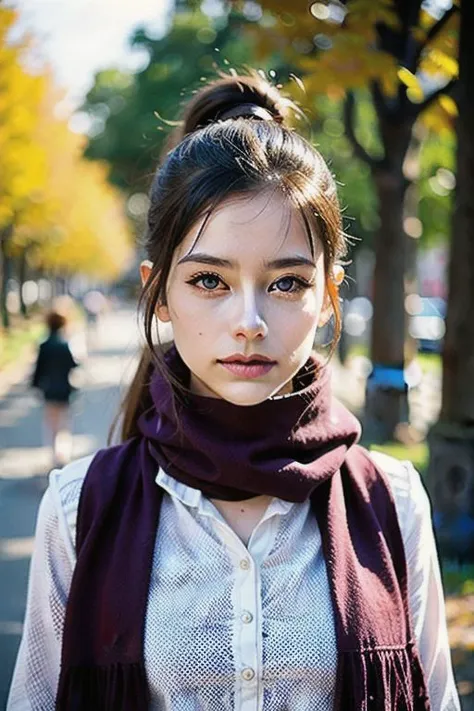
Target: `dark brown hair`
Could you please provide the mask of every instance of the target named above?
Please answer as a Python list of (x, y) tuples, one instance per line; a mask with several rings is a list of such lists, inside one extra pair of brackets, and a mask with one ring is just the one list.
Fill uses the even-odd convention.
[[(153, 330), (157, 306), (166, 303), (166, 287), (174, 251), (198, 219), (205, 216), (204, 226), (215, 207), (229, 197), (241, 197), (264, 190), (280, 191), (284, 200), (300, 211), (307, 229), (308, 238), (313, 254), (317, 239), (323, 246), (327, 288), (335, 318), (333, 349), (340, 334), (341, 322), (337, 288), (331, 278), (334, 264), (347, 252), (335, 182), (323, 158), (303, 137), (287, 126), (289, 113), (294, 106), (274, 87), (257, 75), (221, 78), (201, 90), (186, 108), (182, 126), (172, 139), (174, 146), (167, 154), (155, 175), (151, 186), (148, 225), (144, 246), (153, 267), (140, 296), (139, 309), (144, 309), (144, 330), (147, 343), (142, 354), (136, 374), (122, 404), (122, 441), (138, 433), (137, 422), (140, 415), (150, 407), (149, 381), (154, 368), (158, 367), (179, 388), (164, 364), (162, 349), (153, 343)], [(111, 429), (110, 439), (118, 418)]]
[(67, 321), (66, 317), (62, 314), (56, 311), (52, 310), (46, 314), (45, 320), (48, 327), (51, 332), (55, 333), (66, 326)]

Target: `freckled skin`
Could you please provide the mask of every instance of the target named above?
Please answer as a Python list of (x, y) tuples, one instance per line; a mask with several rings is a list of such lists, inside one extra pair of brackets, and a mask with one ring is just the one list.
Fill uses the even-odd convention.
[[(189, 232), (174, 253), (167, 285), (167, 304), (159, 307), (157, 313), (161, 321), (171, 321), (176, 347), (191, 373), (191, 390), (205, 396), (218, 397), (243, 406), (256, 404), (274, 395), (291, 392), (292, 378), (309, 357), (318, 325), (324, 323), (331, 313), (325, 286), (324, 259), (322, 246), (317, 240), (316, 253), (312, 255), (305, 227), (300, 216), (279, 193), (262, 193), (223, 202), (212, 214), (195, 245), (195, 239), (204, 220), (199, 221)], [(277, 362), (268, 373), (253, 379), (243, 378), (230, 372), (217, 361), (236, 353), (247, 355), (261, 354)], [(231, 261), (232, 267), (191, 262), (179, 263), (184, 256), (197, 253)], [(287, 266), (269, 269), (265, 264), (273, 260), (297, 256), (312, 260), (314, 265)], [(146, 281), (150, 268), (149, 263), (143, 262), (141, 266), (142, 281)], [(343, 272), (340, 268), (337, 283), (342, 280)], [(301, 289), (299, 279), (308, 285)]]

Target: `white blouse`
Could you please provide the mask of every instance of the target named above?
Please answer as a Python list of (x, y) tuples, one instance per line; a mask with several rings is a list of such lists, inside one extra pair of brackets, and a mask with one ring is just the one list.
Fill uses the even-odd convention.
[[(211, 502), (201, 492), (179, 483), (160, 469), (155, 482), (165, 490), (156, 541), (146, 620), (144, 651), (153, 711), (332, 711), (337, 658), (334, 621), (319, 528), (307, 502), (300, 504), (274, 498), (245, 546)], [(65, 609), (75, 559), (74, 546), (77, 509), (82, 484), (92, 456), (71, 463), (61, 471), (53, 470), (38, 515), (35, 550), (32, 558), (24, 629), (6, 711), (53, 711), (60, 665), (61, 640)], [(394, 494), (408, 564), (410, 608), (433, 711), (460, 711), (459, 701), (453, 677), (438, 560), (432, 531), (429, 500), (413, 465), (379, 454), (371, 455), (387, 474)]]

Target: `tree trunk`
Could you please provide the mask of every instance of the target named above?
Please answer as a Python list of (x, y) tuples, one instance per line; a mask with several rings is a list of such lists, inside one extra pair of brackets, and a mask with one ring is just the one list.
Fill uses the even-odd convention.
[(8, 252), (7, 246), (13, 230), (12, 224), (0, 231), (0, 249), (1, 271), (0, 298), (0, 308), (2, 325), (4, 329), (8, 330), (10, 326), (10, 319), (7, 304), (7, 292), (8, 282), (11, 272), (11, 258)]
[(429, 433), (430, 459), (428, 474), (428, 486), (431, 494), (439, 546), (443, 554), (460, 559), (474, 561), (474, 205), (474, 142), (472, 132), (474, 121), (474, 99), (472, 93), (474, 82), (474, 45), (469, 35), (474, 25), (474, 5), (471, 0), (461, 0), (461, 24), (459, 46), (459, 114), (457, 120), (457, 182), (453, 215), (449, 275), (449, 291), (443, 361), (442, 407), (439, 420)]
[(407, 184), (403, 172), (403, 162), (410, 143), (412, 126), (410, 122), (400, 123), (385, 121), (379, 116), (381, 133), (385, 150), (384, 164), (373, 169), (373, 175), (379, 202), (380, 227), (375, 244), (375, 263), (372, 298), (374, 309), (372, 327), (371, 352), (373, 371), (367, 382), (365, 417), (365, 432), (371, 439), (382, 441), (393, 439), (397, 425), (408, 420), (408, 405), (407, 390), (404, 379), (405, 312), (404, 304), (405, 290), (404, 285), (406, 258), (406, 236), (403, 226), (403, 214), (404, 198)]
[(21, 252), (19, 257), (18, 264), (19, 290), (20, 312), (24, 318), (28, 318), (28, 310), (24, 300), (23, 287), (26, 280), (27, 264), (27, 253), (26, 249)]
[[(419, 294), (419, 289), (417, 267), (419, 238), (406, 234), (405, 253), (405, 298), (409, 295)], [(404, 218), (416, 218), (418, 214), (419, 196), (419, 191), (418, 184), (413, 182), (406, 191), (404, 203)], [(405, 360), (405, 364), (410, 363), (415, 359), (418, 353), (418, 340), (412, 337), (409, 331), (409, 319), (405, 316), (405, 348), (404, 352)], [(416, 158), (414, 155), (412, 160), (419, 162), (419, 143), (417, 140), (416, 145)]]

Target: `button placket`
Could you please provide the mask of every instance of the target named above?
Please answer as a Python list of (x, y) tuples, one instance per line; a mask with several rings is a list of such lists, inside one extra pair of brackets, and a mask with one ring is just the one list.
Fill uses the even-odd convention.
[(255, 609), (257, 602), (258, 576), (254, 560), (247, 547), (228, 524), (221, 518), (220, 514), (213, 511), (214, 507), (208, 506), (208, 502), (204, 501), (201, 513), (209, 517), (227, 550), (232, 563), (235, 567), (235, 583), (233, 596), (234, 612), (234, 654), (236, 666), (236, 711), (259, 711), (258, 706), (259, 702), (258, 671), (259, 667), (258, 656), (259, 643), (257, 639), (258, 632), (254, 624), (242, 621), (242, 614), (247, 619), (254, 620), (257, 613)]
[(242, 613), (241, 618), (241, 619), (244, 624), (248, 624), (252, 622), (253, 621), (253, 617), (252, 613), (246, 610)]
[(260, 711), (261, 699), (261, 663), (262, 651), (260, 566), (273, 545), (281, 516), (281, 511), (269, 510), (253, 532), (246, 547), (234, 531), (204, 500), (202, 514), (209, 516), (226, 548), (236, 571), (236, 576), (233, 595), (234, 615), (234, 629), (233, 633), (234, 655), (236, 666), (236, 711)]
[(248, 667), (244, 669), (243, 669), (241, 673), (242, 678), (246, 681), (251, 681), (255, 676), (255, 672), (253, 668)]
[(238, 657), (240, 668), (239, 673), (241, 682), (238, 697), (240, 701), (236, 707), (239, 711), (258, 711), (259, 698), (258, 691), (258, 685), (260, 663), (258, 656), (259, 643), (257, 638), (258, 629), (255, 623), (259, 602), (257, 598), (258, 582), (258, 569), (253, 558), (248, 557), (240, 559), (237, 574), (237, 591), (236, 604), (239, 612), (236, 618), (236, 641), (238, 649)]

